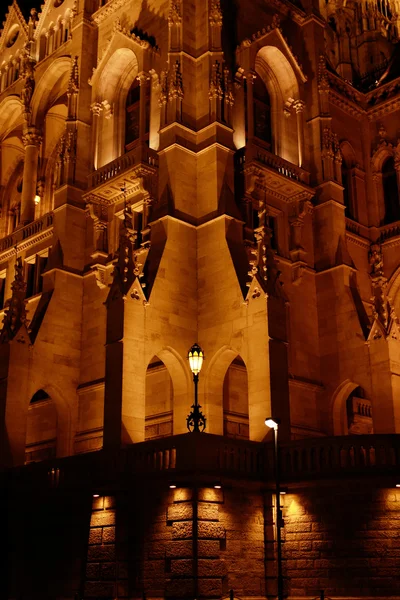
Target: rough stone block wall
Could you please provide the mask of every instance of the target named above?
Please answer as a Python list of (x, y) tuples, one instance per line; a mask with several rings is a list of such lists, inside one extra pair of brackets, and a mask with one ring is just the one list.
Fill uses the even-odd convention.
[(220, 526), (226, 531), (226, 536), (220, 556), (224, 563), (225, 575), (223, 586), (223, 596), (228, 595), (230, 588), (234, 591), (235, 596), (243, 597), (248, 596), (262, 596), (266, 595), (265, 582), (265, 564), (264, 541), (265, 537), (264, 526), (264, 502), (263, 495), (251, 490), (250, 484), (247, 488), (235, 489), (224, 489), (223, 494), (223, 502), (218, 507)]
[(285, 521), (283, 553), (287, 590), (290, 596), (319, 595), (320, 590), (331, 596), (379, 596), (383, 597), (400, 595), (399, 569), (400, 565), (400, 491), (392, 486), (378, 487), (381, 482), (366, 487), (363, 483), (350, 481), (337, 484), (334, 489), (322, 485), (285, 496), (284, 517)]
[[(115, 597), (117, 589), (117, 583), (122, 575), (121, 570), (117, 570), (118, 564), (116, 560), (116, 513), (115, 498), (111, 496), (101, 496), (98, 498), (93, 498), (93, 503), (89, 534), (84, 592), (84, 598), (108, 598)], [(122, 586), (118, 586), (118, 591), (119, 597), (124, 597)]]

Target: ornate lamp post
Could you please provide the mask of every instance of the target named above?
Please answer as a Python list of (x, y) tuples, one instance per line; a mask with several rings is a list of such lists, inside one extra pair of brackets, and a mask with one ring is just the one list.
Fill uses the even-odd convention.
[(277, 558), (277, 594), (278, 600), (283, 600), (283, 582), (282, 559), (282, 549), (281, 528), (283, 525), (282, 512), (280, 506), (280, 475), (279, 466), (278, 443), (278, 430), (280, 421), (277, 419), (267, 418), (265, 421), (265, 425), (273, 430), (274, 434), (274, 460), (275, 482), (276, 521)]
[(194, 388), (195, 393), (194, 396), (194, 403), (192, 406), (192, 410), (187, 418), (187, 427), (190, 432), (203, 432), (206, 427), (206, 419), (200, 410), (201, 407), (198, 402), (198, 388), (199, 374), (201, 370), (204, 358), (204, 353), (200, 347), (196, 342), (190, 349), (188, 353), (188, 359), (191, 370), (193, 374)]

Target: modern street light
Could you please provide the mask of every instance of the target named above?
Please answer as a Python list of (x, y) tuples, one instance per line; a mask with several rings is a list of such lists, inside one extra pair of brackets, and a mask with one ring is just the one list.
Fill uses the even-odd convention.
[(190, 432), (203, 432), (206, 427), (206, 419), (200, 410), (201, 407), (198, 402), (198, 388), (199, 374), (201, 370), (204, 358), (204, 354), (200, 346), (196, 342), (190, 349), (188, 353), (188, 357), (190, 368), (193, 374), (194, 390), (194, 403), (192, 406), (192, 410), (187, 418), (187, 427)]
[(276, 521), (277, 558), (277, 588), (278, 586), (277, 594), (278, 600), (283, 600), (283, 583), (282, 560), (282, 549), (281, 528), (283, 525), (282, 512), (280, 506), (280, 475), (279, 466), (278, 443), (278, 432), (280, 420), (274, 419), (270, 417), (265, 420), (265, 425), (273, 430), (274, 434), (274, 460), (275, 482)]

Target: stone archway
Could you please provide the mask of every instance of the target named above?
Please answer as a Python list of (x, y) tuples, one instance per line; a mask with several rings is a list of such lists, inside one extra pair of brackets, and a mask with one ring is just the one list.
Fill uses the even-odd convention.
[(227, 371), (234, 359), (238, 356), (238, 352), (227, 346), (224, 346), (217, 351), (211, 359), (206, 372), (204, 381), (205, 397), (203, 411), (207, 419), (207, 432), (222, 435), (224, 430), (223, 421), (223, 395), (224, 383)]
[(55, 404), (51, 397), (41, 388), (31, 398), (28, 409), (26, 431), (25, 454), (25, 464), (48, 459), (55, 457), (57, 445), (57, 423), (58, 417)]
[(231, 437), (243, 439), (249, 439), (249, 412), (248, 389), (248, 379), (246, 366), (241, 357), (237, 355), (230, 364), (226, 372), (223, 385), (223, 405), (224, 435)]
[(191, 399), (191, 386), (192, 384), (188, 366), (182, 358), (172, 347), (167, 346), (155, 352), (155, 356), (159, 359), (166, 368), (171, 382), (171, 407), (172, 413), (171, 417), (173, 424), (172, 430), (173, 434), (186, 433), (186, 417), (190, 411)]
[(146, 373), (145, 398), (145, 440), (165, 437), (173, 434), (173, 403), (174, 391), (171, 377), (166, 366), (158, 356), (153, 356), (148, 365)]
[[(356, 428), (352, 427), (350, 416), (352, 412), (356, 416), (358, 409), (353, 407), (352, 398), (356, 399), (361, 393), (357, 395), (357, 390), (362, 389), (358, 384), (348, 379), (341, 384), (337, 388), (332, 397), (331, 406), (332, 423), (333, 435), (347, 435), (357, 433)], [(365, 399), (365, 400), (362, 404), (369, 407), (367, 409), (363, 408), (360, 413), (361, 416), (371, 417), (371, 421), (370, 425), (372, 428), (372, 416), (371, 402)], [(365, 412), (369, 413), (364, 415), (361, 413)], [(368, 431), (362, 431), (363, 433)]]
[(300, 163), (303, 148), (299, 154), (299, 145), (303, 134), (299, 129), (298, 108), (294, 109), (295, 104), (299, 101), (300, 95), (298, 82), (292, 67), (284, 54), (277, 46), (267, 45), (259, 49), (255, 61), (255, 71), (262, 79), (269, 93), (271, 106), (272, 152), (294, 164)]

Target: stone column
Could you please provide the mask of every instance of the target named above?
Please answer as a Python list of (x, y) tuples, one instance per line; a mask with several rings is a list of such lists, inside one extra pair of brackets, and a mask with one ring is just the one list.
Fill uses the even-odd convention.
[(21, 198), (21, 217), (20, 224), (25, 225), (34, 219), (35, 208), (34, 199), (36, 194), (38, 162), (39, 150), (42, 139), (37, 130), (32, 127), (28, 127), (23, 136), (23, 141), (25, 148), (25, 154), (23, 178), (23, 186)]
[(147, 87), (149, 84), (150, 78), (149, 74), (145, 72), (138, 73), (137, 80), (139, 81), (140, 89), (140, 97), (139, 120), (139, 139), (142, 144), (145, 140), (146, 132), (146, 115), (147, 93)]
[(91, 105), (91, 109), (93, 114), (92, 141), (93, 157), (93, 166), (96, 171), (98, 167), (98, 161), (99, 141), (98, 137), (99, 131), (99, 120), (101, 113), (103, 107), (101, 103), (96, 102)]
[(253, 86), (256, 75), (253, 71), (247, 72), (245, 77), (247, 82), (247, 139), (250, 140), (254, 137), (254, 111), (253, 90)]
[(304, 152), (304, 131), (303, 114), (303, 110), (305, 106), (305, 102), (301, 100), (296, 100), (293, 106), (295, 107), (297, 121), (298, 141), (298, 162), (300, 168), (303, 164)]

